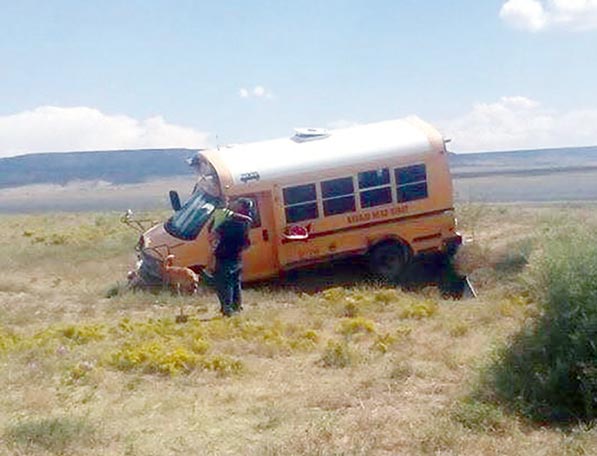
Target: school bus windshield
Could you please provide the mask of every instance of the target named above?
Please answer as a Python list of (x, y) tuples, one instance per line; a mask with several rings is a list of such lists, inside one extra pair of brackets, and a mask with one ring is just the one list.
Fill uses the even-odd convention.
[(215, 209), (220, 203), (220, 199), (201, 191), (196, 191), (182, 207), (165, 223), (164, 228), (169, 234), (183, 240), (191, 240), (195, 239)]

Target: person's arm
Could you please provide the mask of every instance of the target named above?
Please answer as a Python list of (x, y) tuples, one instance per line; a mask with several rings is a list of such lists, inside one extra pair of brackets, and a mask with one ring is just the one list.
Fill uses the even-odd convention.
[(250, 224), (254, 221), (253, 220), (250, 216), (243, 214), (235, 212), (233, 212), (231, 216), (232, 217), (237, 220), (246, 222), (249, 224)]
[[(251, 246), (251, 242), (249, 236), (249, 231), (250, 223), (252, 222), (247, 222), (244, 224), (243, 239), (243, 249), (247, 249)], [(253, 220), (250, 218), (249, 216), (249, 220)]]

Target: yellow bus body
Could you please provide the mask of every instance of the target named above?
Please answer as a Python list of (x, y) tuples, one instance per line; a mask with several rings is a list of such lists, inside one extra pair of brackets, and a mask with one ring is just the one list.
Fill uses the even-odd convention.
[[(369, 254), (381, 245), (398, 244), (409, 259), (422, 253), (454, 251), (460, 241), (455, 225), (452, 182), (443, 137), (432, 127), (415, 117), (330, 132), (319, 130), (300, 131), (297, 138), (253, 144), (249, 147), (238, 146), (199, 152), (199, 158), (203, 167), (209, 168), (211, 175), (200, 175), (197, 188), (221, 199), (243, 197), (252, 199), (256, 206), (256, 220), (250, 230), (251, 247), (243, 253), (243, 281), (251, 281), (275, 277), (283, 271), (347, 256)], [(175, 264), (199, 270), (209, 265), (211, 252), (205, 227), (192, 239), (180, 239), (168, 232), (167, 224), (159, 224), (142, 235), (140, 248), (142, 261), (158, 262), (170, 254), (175, 255)], [(271, 158), (258, 155), (265, 150), (271, 154)], [(292, 234), (296, 230), (305, 236)]]

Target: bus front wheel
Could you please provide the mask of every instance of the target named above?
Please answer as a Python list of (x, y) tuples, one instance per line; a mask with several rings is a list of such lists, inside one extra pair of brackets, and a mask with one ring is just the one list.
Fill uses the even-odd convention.
[(369, 270), (375, 275), (386, 280), (397, 280), (405, 269), (410, 257), (408, 248), (404, 245), (398, 242), (385, 242), (374, 247), (369, 254)]

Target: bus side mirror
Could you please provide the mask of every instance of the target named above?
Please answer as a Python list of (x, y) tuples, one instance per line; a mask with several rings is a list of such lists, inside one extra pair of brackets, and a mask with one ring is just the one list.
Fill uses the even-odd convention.
[(299, 240), (307, 240), (309, 237), (309, 231), (306, 227), (300, 226), (292, 226), (286, 228), (283, 233), (283, 238), (290, 241)]
[(169, 193), (169, 197), (171, 205), (174, 211), (177, 211), (181, 209), (181, 206), (179, 194), (174, 190), (170, 190)]

